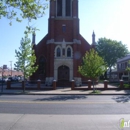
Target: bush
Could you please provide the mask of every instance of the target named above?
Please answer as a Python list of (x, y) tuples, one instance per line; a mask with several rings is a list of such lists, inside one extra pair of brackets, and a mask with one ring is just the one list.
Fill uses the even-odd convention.
[(124, 84), (124, 88), (130, 88), (130, 84)]

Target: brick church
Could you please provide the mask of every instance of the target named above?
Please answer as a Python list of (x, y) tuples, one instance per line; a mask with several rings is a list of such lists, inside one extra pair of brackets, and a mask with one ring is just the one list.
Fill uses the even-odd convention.
[(35, 52), (37, 59), (37, 63), (35, 64), (39, 65), (39, 67), (37, 71), (30, 77), (30, 80), (36, 80), (41, 79), (39, 80), (45, 81), (46, 85), (51, 85), (53, 80), (55, 80), (59, 83), (66, 83), (74, 79), (78, 85), (79, 84), (86, 79), (82, 77), (78, 72), (78, 66), (81, 65), (82, 61), (82, 57), (84, 56), (85, 52), (89, 50), (93, 47), (95, 46), (95, 35), (93, 31), (92, 38), (92, 44), (90, 45), (82, 36), (79, 32), (79, 27), (78, 6), (78, 0), (56, 0), (54, 1), (50, 1), (50, 9), (48, 23), (48, 33), (43, 38), (36, 46), (35, 41), (35, 34), (33, 34), (32, 42)]

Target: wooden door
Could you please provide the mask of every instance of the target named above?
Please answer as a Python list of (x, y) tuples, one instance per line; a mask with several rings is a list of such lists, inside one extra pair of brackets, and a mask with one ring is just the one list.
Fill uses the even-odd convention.
[(69, 87), (69, 75), (70, 71), (69, 73), (69, 67), (65, 66), (60, 66), (58, 69), (58, 86), (61, 87), (59, 86), (64, 87)]

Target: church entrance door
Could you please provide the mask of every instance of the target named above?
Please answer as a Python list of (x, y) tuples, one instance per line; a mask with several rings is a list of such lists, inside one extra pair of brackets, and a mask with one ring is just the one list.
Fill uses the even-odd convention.
[(58, 70), (58, 81), (57, 86), (60, 87), (69, 87), (70, 86), (69, 83), (69, 77), (70, 71), (69, 67), (68, 67), (64, 65), (63, 65), (59, 67)]

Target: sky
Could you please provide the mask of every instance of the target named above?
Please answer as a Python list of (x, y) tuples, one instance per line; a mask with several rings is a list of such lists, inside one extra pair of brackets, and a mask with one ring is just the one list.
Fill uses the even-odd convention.
[[(96, 37), (96, 42), (100, 38), (104, 37), (109, 38), (113, 40), (122, 41), (122, 43), (127, 45), (127, 46), (130, 51), (130, 10), (129, 6), (130, 4), (130, 0), (79, 0), (79, 9), (80, 29), (80, 33), (91, 45), (92, 41), (92, 33), (94, 30)], [(28, 24), (26, 20), (25, 20), (20, 23), (14, 21), (12, 22), (12, 26), (9, 25), (9, 20), (5, 18), (1, 18), (3, 19), (0, 19), (0, 67), (4, 65), (7, 65), (10, 69), (10, 61), (12, 61), (13, 66), (16, 61), (15, 54), (15, 50), (18, 50), (20, 43), (21, 38), (24, 36), (24, 31), (27, 24)], [(41, 30), (36, 32), (36, 44), (46, 35), (48, 31), (48, 27), (49, 9), (47, 9), (45, 15), (41, 18), (31, 23), (35, 26)]]

